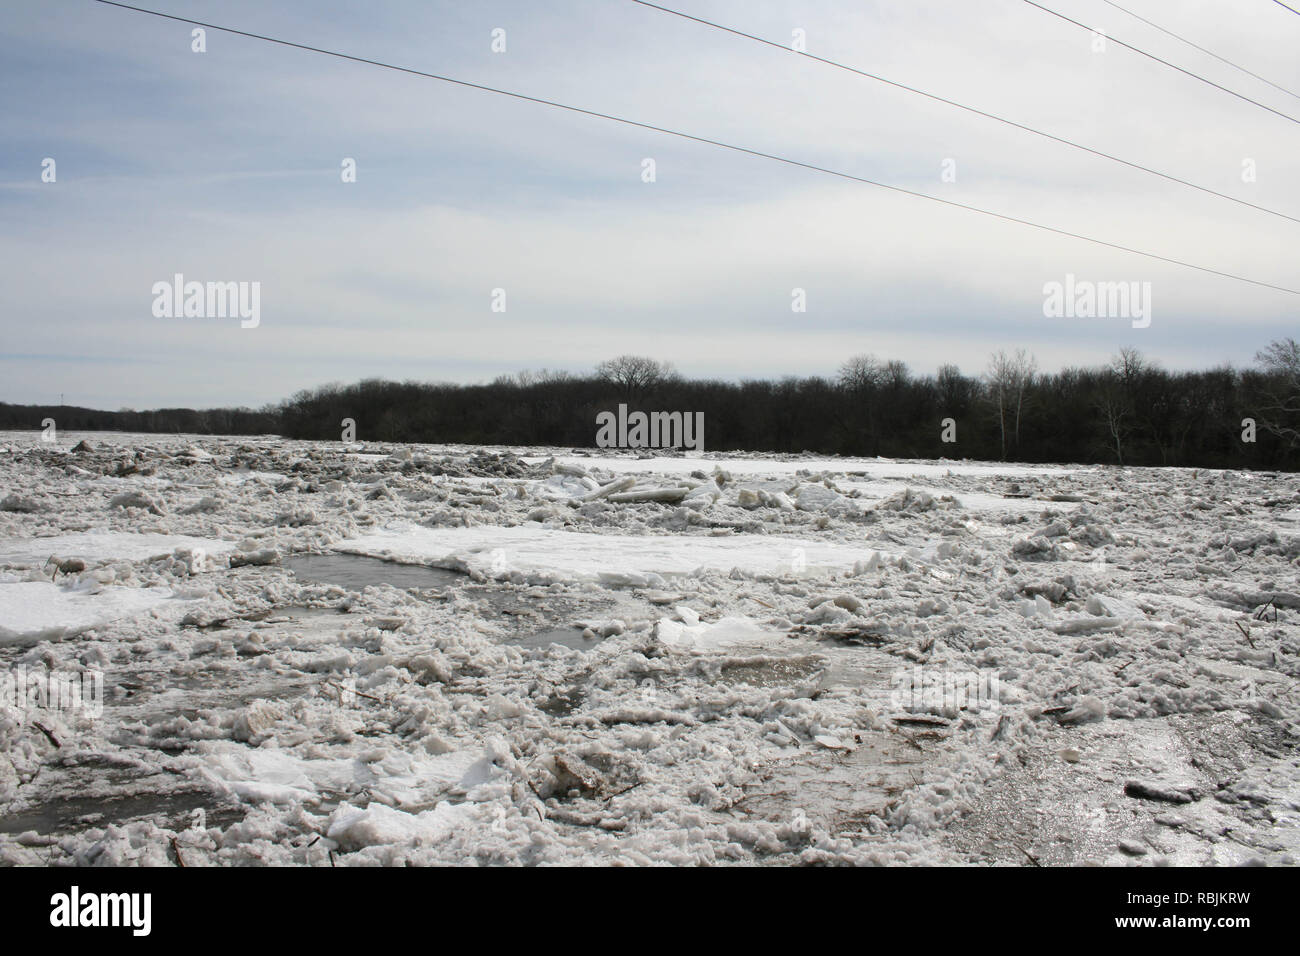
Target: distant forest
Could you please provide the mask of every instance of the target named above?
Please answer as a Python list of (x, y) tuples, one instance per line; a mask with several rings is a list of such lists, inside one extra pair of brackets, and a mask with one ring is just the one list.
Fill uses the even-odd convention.
[(1259, 352), (1255, 368), (1168, 372), (1133, 349), (1122, 349), (1107, 366), (1042, 373), (1024, 351), (995, 353), (982, 374), (971, 377), (950, 364), (925, 377), (912, 374), (904, 363), (860, 355), (844, 363), (836, 376), (733, 382), (685, 379), (668, 364), (640, 356), (624, 356), (601, 363), (588, 375), (544, 371), (502, 376), (489, 384), (467, 385), (367, 380), (351, 385), (328, 384), (261, 409), (177, 409), (102, 411), (81, 408), (0, 404), (0, 429), (40, 429), (44, 419), (54, 419), (58, 429), (243, 435), (276, 434), (296, 439), (343, 440), (345, 419), (353, 420), (356, 441), (595, 447), (597, 414), (627, 403), (629, 410), (703, 413), (705, 451), (803, 452), (865, 456), (1300, 470), (1300, 344), (1288, 337)]

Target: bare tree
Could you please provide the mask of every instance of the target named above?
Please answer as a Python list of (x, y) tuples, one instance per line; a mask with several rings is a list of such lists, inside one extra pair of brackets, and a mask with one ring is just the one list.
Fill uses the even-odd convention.
[(889, 360), (883, 367), (883, 377), (885, 384), (896, 390), (907, 384), (910, 377), (910, 372), (906, 363), (899, 360)]
[(879, 454), (881, 439), (884, 428), (881, 390), (891, 384), (896, 385), (906, 377), (906, 364), (899, 362), (884, 363), (872, 354), (860, 354), (849, 359), (841, 366), (838, 375), (838, 386), (850, 395), (850, 420), (844, 424), (852, 436), (851, 441), (856, 445), (860, 440), (861, 430), (865, 431), (867, 453)]
[(865, 392), (884, 384), (887, 379), (886, 366), (870, 353), (852, 357), (841, 366), (838, 375), (838, 381), (841, 387), (853, 392)]
[(647, 389), (675, 378), (676, 374), (671, 363), (658, 361), (643, 356), (623, 355), (616, 358), (603, 361), (596, 366), (596, 375), (603, 381), (617, 386), (628, 396), (638, 395)]
[(1136, 349), (1132, 347), (1124, 347), (1111, 359), (1110, 367), (1120, 379), (1124, 387), (1131, 392), (1143, 374), (1151, 369), (1151, 363)]
[(963, 377), (959, 367), (953, 364), (944, 364), (939, 367), (936, 374), (936, 381), (947, 402), (959, 397)]
[(1287, 441), (1291, 448), (1300, 447), (1300, 427), (1296, 427), (1294, 416), (1300, 415), (1300, 344), (1295, 339), (1288, 337), (1273, 342), (1265, 349), (1256, 353), (1256, 359), (1270, 382), (1265, 394), (1267, 403), (1260, 408), (1268, 417), (1260, 416), (1260, 424), (1269, 432)]
[(1014, 378), (1015, 414), (1014, 435), (1015, 445), (1019, 447), (1020, 435), (1020, 424), (1027, 392), (1033, 382), (1036, 372), (1036, 361), (1032, 355), (1027, 355), (1023, 349), (1017, 349), (1012, 364)]
[(1123, 466), (1123, 442), (1129, 431), (1127, 423), (1132, 410), (1123, 382), (1121, 373), (1110, 367), (1102, 373), (1101, 385), (1096, 405), (1102, 416), (1109, 439), (1113, 443), (1118, 465)]
[(989, 365), (984, 376), (987, 399), (995, 411), (1000, 431), (1000, 460), (1006, 460), (1006, 430), (1011, 378), (1009, 358), (1004, 351), (1000, 350), (991, 356)]
[(965, 408), (978, 389), (977, 384), (963, 376), (958, 366), (951, 364), (946, 364), (939, 367), (936, 374), (935, 383), (941, 398), (941, 407), (947, 411), (954, 414)]
[(1300, 343), (1289, 337), (1272, 342), (1266, 349), (1257, 352), (1255, 360), (1262, 365), (1265, 372), (1283, 377), (1291, 388), (1300, 390)]
[(530, 387), (536, 385), (565, 382), (573, 380), (572, 374), (564, 370), (552, 370), (545, 368), (536, 370), (528, 369), (522, 370), (515, 375), (514, 380), (521, 387)]
[(1134, 421), (1138, 416), (1138, 392), (1144, 381), (1156, 367), (1135, 348), (1123, 347), (1111, 358), (1107, 367), (1102, 371), (1095, 406), (1101, 415), (1109, 441), (1113, 446), (1118, 465), (1124, 465), (1124, 444), (1134, 431)]
[(1000, 431), (1002, 460), (1006, 460), (1008, 429), (1009, 423), (1014, 441), (1018, 446), (1020, 424), (1027, 392), (1036, 372), (1036, 361), (1022, 349), (1017, 349), (1014, 354), (1009, 355), (1002, 350), (992, 354), (985, 376), (986, 396), (995, 411)]

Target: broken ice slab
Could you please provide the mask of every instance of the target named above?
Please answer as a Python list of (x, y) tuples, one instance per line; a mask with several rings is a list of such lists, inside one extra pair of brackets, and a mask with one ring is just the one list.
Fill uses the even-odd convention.
[(583, 496), (581, 500), (585, 502), (592, 501), (632, 488), (636, 483), (636, 478), (628, 476), (608, 483)]
[(608, 500), (614, 503), (628, 503), (647, 502), (676, 503), (685, 498), (690, 489), (683, 487), (664, 487), (630, 491), (610, 494)]
[(401, 589), (455, 586), (466, 582), (465, 575), (449, 570), (421, 565), (399, 563), (361, 555), (337, 554), (301, 554), (285, 559), (282, 565), (302, 583), (327, 584), (359, 591), (369, 586), (389, 585)]

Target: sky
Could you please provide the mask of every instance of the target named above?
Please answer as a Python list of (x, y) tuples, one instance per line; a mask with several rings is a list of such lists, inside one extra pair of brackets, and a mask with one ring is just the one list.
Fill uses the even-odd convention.
[[(1247, 366), (1269, 341), (1296, 333), (1300, 296), (1216, 276), (804, 168), (452, 84), (209, 29), (197, 53), (190, 25), (85, 0), (4, 1), (0, 44), (0, 401), (113, 408), (260, 406), (320, 384), (374, 378), (478, 383), (529, 368), (587, 372), (603, 359), (630, 352), (672, 362), (684, 376), (735, 380), (833, 374), (848, 357), (869, 352), (927, 375), (946, 362), (978, 375), (994, 350), (1025, 348), (1043, 369), (1100, 364), (1127, 345), (1170, 369)], [(1242, 206), (827, 65), (625, 0), (291, 2), (136, 0), (149, 9), (578, 106), (757, 150), (1281, 286), (1300, 289), (1300, 224)], [(1102, 0), (1044, 0), (1044, 5), (1107, 33), (1106, 42), (1021, 0), (663, 0), (663, 5), (789, 46), (801, 30), (807, 51), (1300, 218), (1300, 120), (1300, 100), (1170, 37)], [(1269, 0), (1121, 0), (1120, 6), (1300, 94), (1300, 17)], [(154, 284), (187, 281), (258, 283), (260, 310), (255, 328), (235, 317), (156, 315)], [(1046, 283), (1150, 282), (1150, 318), (1044, 316)], [(1287, 115), (1282, 117), (1119, 46), (1123, 40)]]

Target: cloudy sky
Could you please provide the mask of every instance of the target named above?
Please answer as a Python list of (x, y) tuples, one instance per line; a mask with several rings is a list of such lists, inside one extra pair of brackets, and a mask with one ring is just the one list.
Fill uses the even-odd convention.
[[(0, 401), (103, 407), (261, 405), (313, 385), (369, 377), (474, 382), (526, 368), (585, 369), (625, 351), (672, 361), (684, 374), (732, 379), (833, 373), (846, 356), (870, 351), (925, 373), (948, 361), (976, 374), (994, 349), (1027, 348), (1044, 368), (1096, 363), (1128, 344), (1172, 369), (1248, 363), (1271, 338), (1296, 334), (1300, 298), (775, 162), (419, 77), (208, 29), (205, 53), (192, 52), (192, 26), (83, 0), (6, 4), (0, 35)], [(749, 147), (1280, 285), (1300, 288), (1300, 226), (836, 69), (623, 0), (294, 2), (137, 0), (155, 10), (537, 96)], [(1094, 52), (1092, 36), (1019, 0), (662, 0), (672, 7), (786, 44), (802, 29), (809, 52), (883, 75), (1300, 218), (1300, 126), (1117, 46)], [(1300, 17), (1267, 0), (1121, 0), (1124, 7), (1300, 93)], [(1300, 100), (1217, 62), (1099, 0), (1046, 0), (1044, 4), (1298, 118)], [(1125, 318), (1045, 318), (1043, 286), (1069, 273), (1081, 280), (1151, 282), (1152, 324), (1138, 330)], [(241, 329), (239, 319), (154, 317), (152, 286), (179, 273), (188, 280), (260, 282), (260, 326)], [(807, 312), (792, 312), (792, 289), (806, 289)], [(356, 182), (341, 181), (344, 159), (356, 160)], [(492, 311), (493, 289), (505, 289), (506, 312)], [(56, 181), (42, 182), (44, 159), (55, 159)], [(644, 159), (655, 160), (655, 182), (642, 181)], [(495, 29), (505, 30), (505, 52), (492, 51)]]

